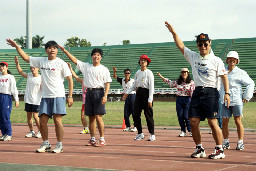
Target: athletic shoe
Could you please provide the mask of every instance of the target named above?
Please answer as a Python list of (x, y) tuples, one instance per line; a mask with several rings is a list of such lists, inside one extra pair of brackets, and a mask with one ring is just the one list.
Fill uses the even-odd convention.
[(38, 131), (37, 135), (34, 137), (38, 138), (41, 138), (42, 137), (40, 131)]
[(130, 130), (132, 132), (137, 132), (137, 128), (135, 127)]
[(46, 152), (51, 150), (51, 145), (49, 144), (42, 144), (39, 149), (36, 150), (37, 153), (41, 153)]
[(155, 135), (151, 134), (150, 133), (148, 140), (149, 141), (155, 141), (156, 140)]
[(99, 142), (95, 143), (94, 146), (97, 147), (101, 147), (106, 145), (106, 143), (104, 139), (103, 140), (99, 140)]
[(35, 137), (35, 132), (34, 131), (30, 131), (27, 135), (24, 136), (27, 138)]
[(12, 136), (6, 135), (5, 135), (2, 141), (12, 141)]
[(0, 141), (3, 141), (5, 136), (7, 135), (3, 135), (0, 137)]
[(196, 146), (196, 151), (195, 149), (194, 153), (191, 154), (191, 157), (194, 158), (202, 158), (206, 157), (206, 154), (204, 148), (199, 146)]
[(230, 147), (230, 143), (228, 142), (224, 142), (222, 145), (223, 149), (229, 149)]
[(241, 142), (240, 144), (238, 141), (237, 145), (236, 150), (244, 150), (244, 144)]
[(192, 132), (188, 132), (190, 137), (192, 137)]
[(79, 133), (82, 134), (89, 134), (89, 129), (85, 129), (85, 128)]
[(52, 153), (62, 153), (63, 151), (63, 145), (59, 145), (58, 142), (55, 147), (52, 151)]
[(212, 130), (211, 131), (210, 129), (209, 134), (212, 134)]
[(139, 140), (144, 139), (144, 134), (142, 132), (141, 134), (137, 134), (135, 138), (133, 139), (135, 140)]
[(128, 127), (124, 129), (122, 130), (124, 131), (131, 131), (131, 129), (132, 128)]
[(185, 132), (181, 131), (181, 135), (180, 133), (179, 137), (183, 137), (187, 134)]
[(210, 159), (224, 159), (225, 157), (224, 150), (222, 149), (221, 151), (219, 148), (215, 147), (214, 153), (213, 153), (210, 155), (209, 156)]
[(86, 146), (93, 146), (97, 143), (95, 142), (97, 141), (90, 139), (88, 143), (87, 142)]

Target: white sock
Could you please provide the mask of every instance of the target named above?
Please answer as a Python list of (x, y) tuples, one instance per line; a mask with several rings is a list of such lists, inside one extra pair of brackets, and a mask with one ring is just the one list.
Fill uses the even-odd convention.
[(58, 144), (62, 146), (62, 142), (57, 142), (56, 146)]
[(216, 145), (216, 147), (220, 149), (221, 151), (222, 149), (222, 145)]
[(92, 138), (90, 139), (95, 141), (97, 139), (94, 137), (90, 137)]
[(238, 143), (243, 143), (243, 140), (239, 140)]
[(84, 127), (84, 129), (88, 130), (88, 127)]
[(100, 140), (104, 140), (104, 137), (100, 137)]
[(224, 139), (225, 144), (226, 143), (229, 142), (229, 139)]
[(49, 144), (49, 142), (50, 141), (47, 140), (43, 141), (43, 144)]
[(197, 144), (196, 146), (201, 148), (202, 146), (202, 144)]

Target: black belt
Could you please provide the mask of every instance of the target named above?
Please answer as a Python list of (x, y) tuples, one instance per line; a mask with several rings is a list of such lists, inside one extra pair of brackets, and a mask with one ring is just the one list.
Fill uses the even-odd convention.
[(87, 88), (87, 90), (91, 91), (96, 90), (103, 90), (103, 88)]
[(210, 88), (215, 89), (217, 88), (210, 87), (198, 86), (196, 86), (196, 88), (205, 89), (206, 88)]

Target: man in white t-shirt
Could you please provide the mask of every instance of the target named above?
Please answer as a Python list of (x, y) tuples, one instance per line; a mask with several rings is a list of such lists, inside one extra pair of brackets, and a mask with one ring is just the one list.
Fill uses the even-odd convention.
[[(71, 54), (63, 47), (59, 46), (62, 51), (66, 54), (71, 61), (77, 65), (77, 69), (82, 72), (83, 76), (83, 83), (85, 87), (87, 87), (86, 99), (85, 104), (85, 115), (89, 116), (89, 126), (90, 134), (91, 138), (86, 146), (105, 146), (106, 144), (104, 137), (104, 123), (102, 117), (106, 112), (105, 108), (105, 104), (107, 101), (107, 96), (109, 92), (110, 88), (110, 82), (112, 82), (108, 68), (100, 64), (103, 54), (102, 49), (96, 48), (92, 50), (91, 55), (93, 64), (86, 63), (79, 60)], [(96, 134), (96, 123), (97, 122), (98, 128), (100, 135), (100, 139), (96, 144), (95, 132)], [(105, 88), (105, 93), (104, 91)]]
[(228, 79), (227, 74), (223, 61), (218, 57), (213, 54), (211, 48), (211, 39), (209, 39), (208, 35), (202, 33), (198, 35), (196, 41), (199, 53), (192, 51), (186, 47), (180, 38), (179, 38), (174, 29), (168, 22), (165, 22), (165, 25), (172, 34), (176, 45), (182, 53), (186, 59), (191, 65), (192, 73), (194, 77), (195, 87), (196, 87), (192, 97), (189, 109), (189, 116), (192, 129), (191, 131), (192, 133), (193, 139), (196, 145), (196, 151), (190, 156), (193, 158), (206, 157), (205, 151), (202, 146), (200, 129), (199, 127), (199, 123), (207, 118), (209, 126), (212, 130), (212, 134), (216, 143), (215, 152), (209, 155), (209, 159), (218, 159), (225, 158), (224, 151), (222, 147), (222, 132), (217, 122), (217, 118), (219, 117), (218, 111), (219, 105), (219, 94), (217, 89), (218, 87), (218, 76), (222, 79), (225, 91), (224, 100), (228, 107), (230, 103)]
[[(38, 73), (39, 69), (40, 68), (30, 67), (32, 73), (26, 73), (24, 72), (19, 64), (19, 61), (17, 56), (15, 56), (15, 59), (16, 67), (20, 75), (27, 79), (26, 89), (24, 97), (25, 105), (25, 110), (27, 113), (27, 121), (30, 131), (25, 137), (28, 138), (34, 137), (39, 138), (41, 138), (40, 127), (39, 117), (38, 116), (39, 112), (39, 108), (41, 100), (41, 75)], [(38, 131), (37, 136), (35, 133), (33, 129), (33, 121), (32, 116), (34, 117), (36, 125), (37, 125)]]
[(42, 79), (42, 98), (40, 104), (39, 116), (40, 118), (40, 131), (42, 136), (43, 142), (39, 149), (35, 151), (39, 153), (45, 152), (51, 150), (51, 146), (48, 140), (48, 128), (47, 124), (49, 119), (53, 117), (54, 121), (57, 140), (58, 141), (55, 148), (51, 151), (54, 153), (58, 153), (63, 152), (63, 147), (62, 143), (64, 132), (62, 121), (62, 116), (66, 115), (65, 101), (65, 97), (64, 78), (66, 78), (68, 82), (69, 91), (69, 95), (67, 99), (68, 107), (71, 107), (73, 103), (72, 92), (73, 94), (73, 82), (72, 75), (68, 66), (66, 62), (57, 57), (58, 49), (58, 44), (54, 41), (48, 41), (45, 46), (45, 51), (48, 57), (30, 57), (18, 46), (16, 42), (10, 39), (6, 39), (9, 45), (16, 48), (17, 51), (23, 60), (31, 64), (29, 66), (40, 68)]

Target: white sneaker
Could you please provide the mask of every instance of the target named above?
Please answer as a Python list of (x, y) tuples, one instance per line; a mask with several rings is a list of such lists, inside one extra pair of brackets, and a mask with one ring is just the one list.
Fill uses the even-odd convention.
[(0, 137), (0, 141), (3, 141), (5, 136), (7, 135), (3, 135)]
[(186, 133), (182, 131), (181, 130), (181, 135), (180, 133), (179, 137), (183, 137), (186, 136)]
[(59, 145), (58, 142), (55, 147), (52, 151), (52, 153), (62, 153), (63, 151), (63, 145)]
[(137, 128), (135, 127), (130, 130), (132, 132), (137, 132)]
[(51, 145), (49, 144), (42, 144), (39, 149), (36, 150), (36, 152), (41, 153), (46, 152), (51, 150)]
[(149, 141), (155, 141), (156, 140), (155, 135), (151, 134), (150, 133), (148, 140)]
[(132, 128), (128, 127), (124, 129), (122, 130), (124, 131), (130, 131), (131, 129)]
[(2, 141), (12, 141), (12, 136), (6, 135), (5, 135)]
[(35, 137), (35, 132), (34, 131), (30, 131), (27, 135), (24, 136), (27, 138)]
[(192, 132), (188, 132), (190, 137), (192, 137)]
[(34, 137), (38, 138), (42, 138), (40, 131), (38, 131), (37, 135)]
[(135, 140), (139, 140), (144, 139), (144, 134), (142, 132), (141, 134), (137, 134), (135, 138), (133, 139)]

